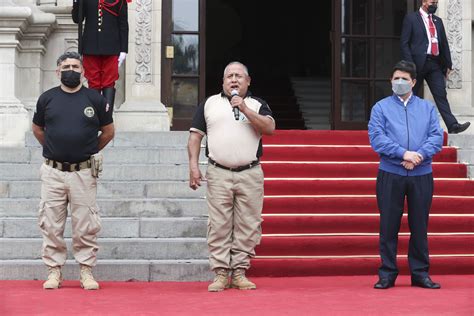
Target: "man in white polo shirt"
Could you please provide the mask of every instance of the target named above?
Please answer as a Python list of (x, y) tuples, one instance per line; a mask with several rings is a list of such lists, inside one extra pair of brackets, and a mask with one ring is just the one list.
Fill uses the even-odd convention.
[[(214, 281), (207, 289), (212, 292), (221, 291), (229, 287), (241, 289), (255, 289), (256, 285), (246, 278), (245, 273), (250, 266), (250, 258), (255, 256), (254, 247), (259, 244), (261, 236), (261, 214), (263, 203), (263, 193), (264, 177), (259, 161), (262, 151), (261, 134), (271, 135), (276, 127), (271, 111), (266, 102), (251, 95), (248, 90), (251, 80), (246, 66), (239, 62), (231, 62), (225, 67), (223, 81), (223, 91), (219, 94), (211, 96), (199, 105), (194, 117), (188, 142), (188, 148), (190, 172), (190, 186), (194, 191), (201, 185), (201, 181), (206, 180), (201, 174), (198, 164), (202, 136), (207, 135), (206, 155), (210, 158), (206, 174), (207, 182), (207, 200), (209, 212), (207, 239), (210, 255), (210, 267), (216, 274)], [(229, 271), (232, 277), (229, 282)]]

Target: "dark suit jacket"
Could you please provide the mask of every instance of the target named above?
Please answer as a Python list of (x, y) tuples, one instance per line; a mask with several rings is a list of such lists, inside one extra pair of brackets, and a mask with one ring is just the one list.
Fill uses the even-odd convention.
[[(418, 73), (422, 70), (426, 59), (426, 53), (429, 43), (424, 22), (419, 10), (408, 14), (404, 18), (401, 35), (401, 56), (403, 60), (414, 62), (416, 65)], [(433, 22), (436, 28), (438, 37), (440, 62), (444, 73), (446, 73), (447, 68), (452, 69), (452, 61), (445, 29), (442, 20), (437, 16), (433, 15)]]
[[(111, 9), (119, 16), (116, 16), (103, 9), (103, 18), (101, 27), (98, 24), (98, 0), (78, 0), (83, 2), (83, 19), (85, 19), (85, 26), (82, 38), (82, 49), (81, 54), (92, 55), (119, 55), (120, 52), (128, 52), (128, 36), (129, 32), (128, 19), (128, 8), (126, 0), (120, 0), (118, 4)], [(73, 2), (72, 17), (75, 23), (79, 23), (79, 2)], [(113, 0), (104, 0), (110, 3), (116, 2)]]

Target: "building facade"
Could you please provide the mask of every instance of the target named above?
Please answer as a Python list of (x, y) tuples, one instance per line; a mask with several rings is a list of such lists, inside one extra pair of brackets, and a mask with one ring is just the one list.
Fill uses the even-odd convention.
[[(391, 67), (399, 58), (399, 38), (403, 15), (417, 9), (421, 0), (338, 0), (302, 1), (268, 5), (266, 1), (192, 0), (134, 0), (129, 4), (130, 46), (125, 65), (121, 68), (117, 91), (115, 119), (117, 131), (144, 131), (187, 130), (196, 105), (206, 96), (220, 91), (223, 67), (230, 61), (239, 60), (248, 65), (252, 79), (252, 91), (265, 98), (274, 109), (278, 127), (301, 128), (366, 129), (371, 106), (380, 98), (390, 93), (389, 74)], [(24, 142), (24, 133), (30, 129), (31, 117), (38, 95), (59, 83), (55, 73), (57, 57), (64, 51), (77, 50), (77, 26), (72, 21), (70, 15), (72, 0), (0, 0), (0, 126), (0, 146), (21, 146)], [(473, 65), (472, 47), (474, 10), (471, 0), (440, 0), (437, 14), (443, 19), (447, 31), (455, 69), (448, 81), (448, 97), (454, 112), (462, 120), (474, 117), (472, 69)], [(430, 99), (429, 91), (424, 95)], [(312, 125), (312, 119), (319, 119)]]

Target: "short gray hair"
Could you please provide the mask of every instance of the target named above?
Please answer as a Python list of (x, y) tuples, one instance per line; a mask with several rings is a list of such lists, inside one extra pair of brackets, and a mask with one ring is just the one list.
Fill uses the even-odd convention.
[(60, 66), (62, 62), (69, 58), (72, 59), (76, 59), (80, 61), (80, 62), (82, 66), (82, 58), (80, 54), (76, 52), (64, 52), (57, 60), (57, 66)]
[(243, 67), (244, 69), (244, 74), (245, 72), (246, 76), (249, 76), (249, 74), (247, 66), (242, 63), (238, 61), (233, 61), (229, 63), (228, 63), (224, 70), (223, 75), (224, 78), (226, 73), (226, 72), (229, 66), (234, 65), (239, 65)]

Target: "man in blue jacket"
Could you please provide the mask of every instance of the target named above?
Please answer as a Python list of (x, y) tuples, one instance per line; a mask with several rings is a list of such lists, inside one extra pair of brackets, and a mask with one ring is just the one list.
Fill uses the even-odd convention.
[(376, 103), (372, 109), (368, 127), (371, 146), (380, 155), (380, 164), (376, 187), (377, 201), (380, 214), (380, 236), (379, 245), (382, 264), (379, 269), (379, 281), (373, 286), (377, 289), (386, 289), (394, 286), (398, 273), (396, 261), (397, 251), (398, 235), (406, 196), (408, 205), (408, 221), (411, 232), (409, 244), (408, 257), (412, 286), (434, 289), (439, 289), (440, 285), (432, 281), (429, 276), (429, 257), (427, 237), (427, 227), (433, 192), (432, 157), (442, 149), (443, 136), (436, 110), (433, 104), (414, 95), (411, 90), (416, 83), (416, 66), (412, 62), (400, 61), (393, 68), (391, 80), (393, 95), (385, 98)]

